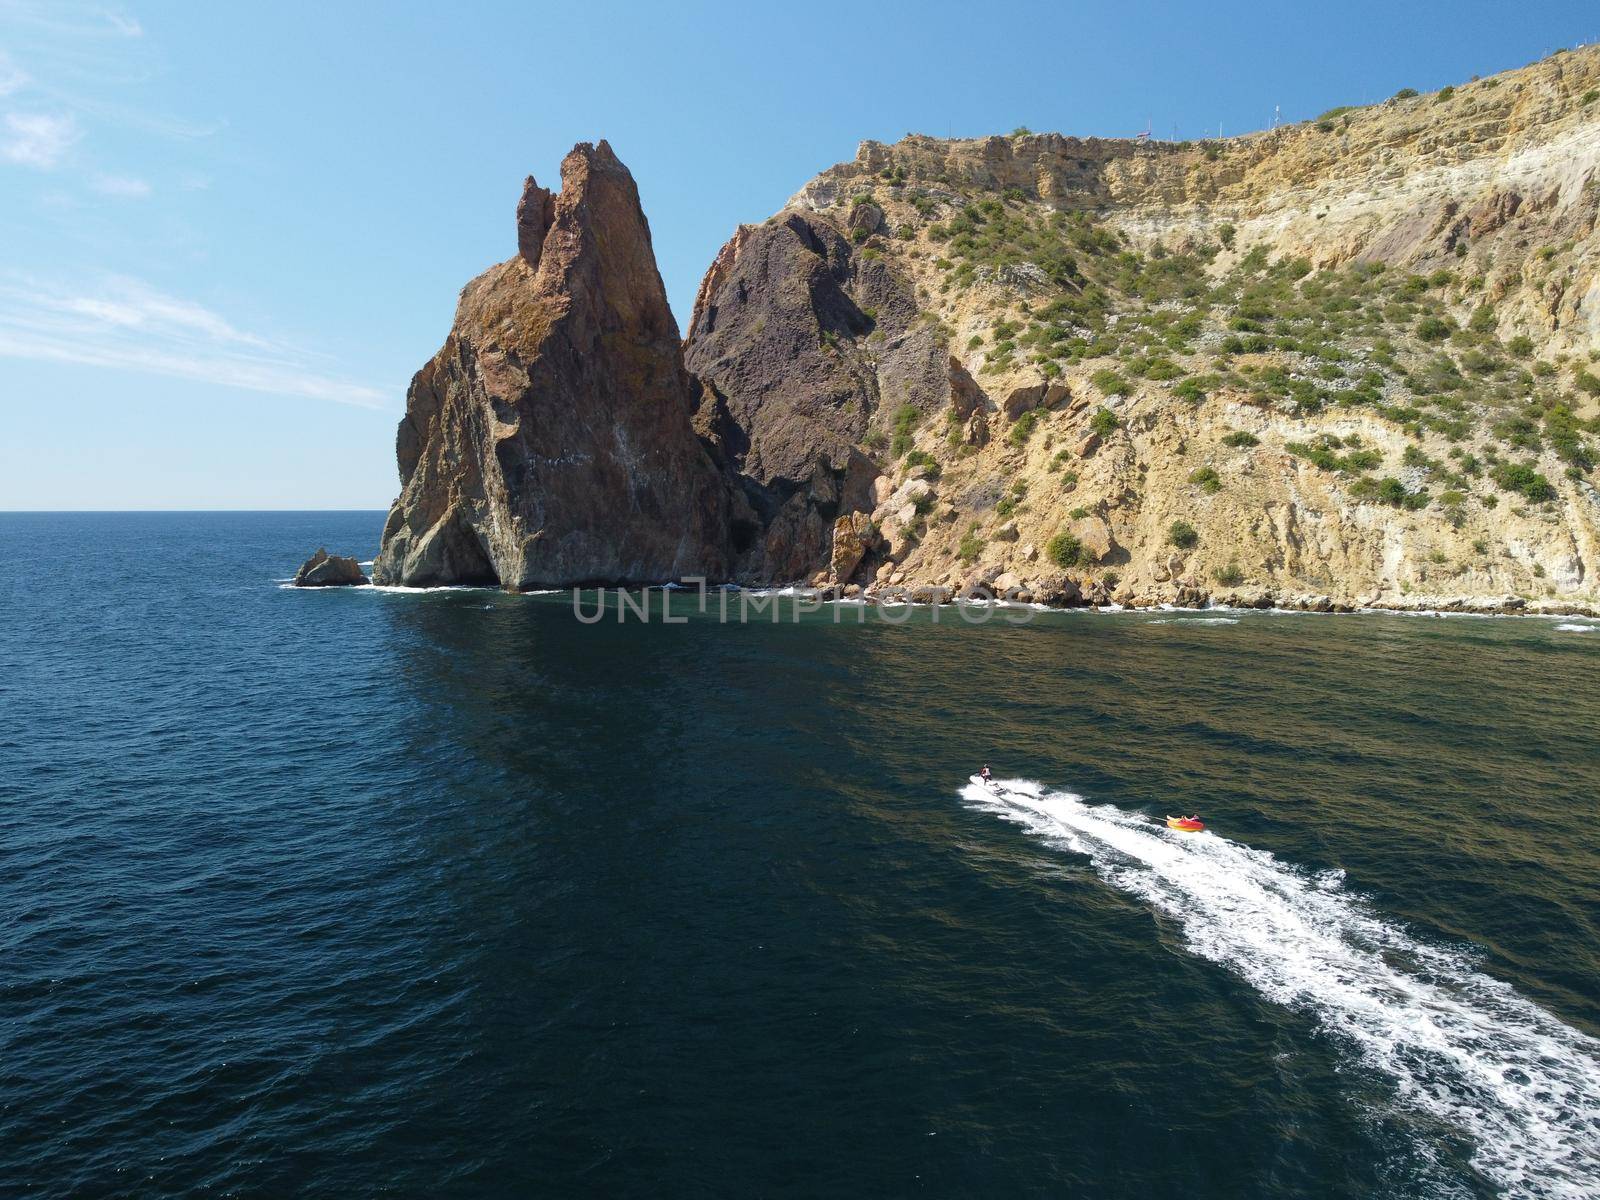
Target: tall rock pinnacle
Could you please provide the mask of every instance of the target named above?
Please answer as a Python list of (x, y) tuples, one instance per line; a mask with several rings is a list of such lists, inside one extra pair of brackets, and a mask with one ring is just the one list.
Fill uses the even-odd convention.
[(606, 142), (578, 145), (564, 158), (557, 196), (527, 179), (517, 211), (518, 253), (466, 285), (446, 344), (414, 377), (396, 442), (402, 488), (388, 518), (373, 575), (378, 584), (498, 583), (513, 590), (591, 582), (644, 583), (690, 575), (727, 576), (728, 489), (694, 432), (695, 385), (683, 369), (677, 325), (668, 305), (633, 179)]

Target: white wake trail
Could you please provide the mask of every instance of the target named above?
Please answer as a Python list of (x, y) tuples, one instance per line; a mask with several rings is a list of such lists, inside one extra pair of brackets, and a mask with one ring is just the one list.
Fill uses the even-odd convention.
[(1311, 1014), (1362, 1061), (1393, 1079), (1401, 1104), (1447, 1121), (1473, 1138), (1473, 1166), (1508, 1196), (1558, 1198), (1600, 1197), (1600, 1042), (1558, 1020), (1457, 953), (1420, 941), (1343, 889), (1338, 873), (1310, 876), (1262, 852), (1215, 835), (1176, 833), (1141, 816), (1022, 780), (1005, 780), (989, 788), (973, 783), (961, 790), (964, 800), (1087, 856), (1101, 877), (1176, 921), (1193, 951), (1230, 969), (1275, 1003)]

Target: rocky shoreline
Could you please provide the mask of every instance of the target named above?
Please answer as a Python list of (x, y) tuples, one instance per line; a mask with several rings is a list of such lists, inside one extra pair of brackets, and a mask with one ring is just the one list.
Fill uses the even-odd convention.
[[(886, 584), (792, 584), (759, 586), (708, 583), (708, 589), (761, 596), (793, 597), (820, 604), (853, 603), (886, 607), (941, 607), (967, 604), (1025, 608), (1041, 611), (1090, 611), (1102, 613), (1193, 612), (1197, 613), (1262, 612), (1289, 614), (1520, 617), (1547, 619), (1570, 617), (1600, 620), (1600, 606), (1513, 596), (1446, 596), (1422, 595), (1349, 601), (1322, 594), (1276, 594), (1256, 588), (1195, 594), (1178, 601), (1168, 597), (1092, 591), (1088, 594), (1029, 590), (1026, 586), (1003, 590), (981, 585), (963, 590), (940, 585)], [(288, 586), (306, 588), (372, 585), (377, 590), (423, 591), (436, 590), (405, 585), (375, 584), (357, 569), (358, 578), (345, 578), (335, 582), (302, 582), (298, 575)], [(685, 583), (673, 582), (574, 585), (573, 590), (597, 587), (622, 591), (689, 590)], [(464, 584), (513, 594), (547, 594), (568, 589), (508, 589), (492, 584)]]
[(1523, 597), (1418, 596), (1389, 601), (1346, 602), (1326, 595), (1278, 595), (1261, 591), (1210, 593), (1178, 602), (1163, 598), (1119, 595), (1111, 598), (1063, 600), (1058, 596), (1037, 597), (1027, 589), (997, 592), (985, 589), (957, 591), (938, 585), (893, 585), (861, 587), (861, 585), (777, 588), (781, 592), (813, 596), (823, 602), (858, 601), (870, 604), (927, 606), (969, 603), (994, 603), (1063, 611), (1087, 609), (1104, 612), (1201, 612), (1264, 611), (1284, 613), (1509, 616), (1556, 618), (1567, 616), (1600, 619), (1600, 606), (1527, 599)]

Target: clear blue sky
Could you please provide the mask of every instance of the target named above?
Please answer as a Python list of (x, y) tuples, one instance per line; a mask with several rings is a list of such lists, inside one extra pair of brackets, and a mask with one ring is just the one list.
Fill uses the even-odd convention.
[(1077, 134), (1131, 135), (1151, 120), (1158, 137), (1261, 128), (1280, 104), (1286, 120), (1525, 64), (1557, 47), (1600, 38), (1600, 9), (1591, 1), (1508, 5), (1503, 0), (1438, 3), (936, 3), (821, 6), (750, 3), (438, 3), (88, 4), (0, 1), (0, 508), (384, 508), (397, 490), (392, 441), (408, 378), (441, 344), (461, 284), (514, 250), (513, 207), (525, 173), (554, 185), (558, 160), (575, 141), (607, 137), (638, 179), (671, 300), (683, 323), (701, 272), (736, 224), (765, 218), (815, 172), (852, 154), (862, 138), (1006, 132), (1018, 125)]

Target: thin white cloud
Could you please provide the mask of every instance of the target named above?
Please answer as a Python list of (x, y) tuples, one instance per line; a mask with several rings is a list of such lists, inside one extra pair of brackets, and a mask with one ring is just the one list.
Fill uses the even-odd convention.
[(80, 137), (76, 120), (70, 115), (7, 113), (4, 119), (4, 140), (0, 142), (0, 156), (12, 163), (48, 171), (56, 166)]
[(43, 289), (17, 291), (0, 288), (0, 303), (9, 294), (49, 311), (86, 317), (111, 326), (166, 337), (198, 337), (214, 343), (272, 349), (272, 341), (239, 330), (226, 319), (198, 304), (165, 294), (136, 279), (114, 275), (92, 294), (53, 292)]
[(86, 345), (9, 332), (0, 327), (0, 357), (17, 358), (140, 372), (281, 396), (296, 396), (375, 409), (385, 408), (391, 396), (383, 390), (323, 376), (308, 375), (295, 368), (278, 364), (193, 355), (177, 354), (146, 347)]
[(57, 38), (99, 39), (111, 36), (131, 39), (142, 37), (144, 31), (138, 21), (121, 6), (77, 3), (72, 0), (5, 0), (2, 14), (17, 32)]
[(114, 175), (100, 175), (95, 178), (91, 185), (96, 191), (104, 195), (118, 198), (139, 199), (150, 197), (152, 190), (151, 186), (147, 181), (133, 177)]
[(0, 51), (0, 97), (10, 96), (26, 87), (31, 81), (27, 73), (15, 65), (12, 59), (4, 51)]
[(101, 14), (114, 31), (126, 38), (138, 38), (143, 36), (143, 29), (139, 22), (121, 9), (103, 8)]
[[(90, 203), (89, 192), (132, 201), (154, 194), (148, 178), (118, 172), (76, 146), (88, 137), (98, 142), (109, 129), (180, 143), (197, 143), (224, 128), (223, 120), (194, 120), (142, 107), (133, 88), (161, 77), (167, 65), (137, 20), (113, 0), (0, 0), (4, 47), (0, 52), (0, 172), (9, 165), (44, 172), (62, 168), (36, 199), (43, 208), (77, 210)], [(241, 328), (217, 311), (130, 278), (111, 276), (84, 287), (58, 251), (72, 249), (70, 242), (48, 257), (58, 277), (47, 281), (0, 269), (0, 359), (24, 359), (140, 373), (286, 397), (303, 397), (379, 409), (392, 407), (398, 391), (340, 378), (338, 364), (329, 357)], [(204, 163), (191, 161), (164, 190), (204, 188), (211, 182)], [(119, 248), (110, 245), (88, 261), (116, 261)], [(71, 188), (59, 183), (70, 167)]]
[(0, 358), (28, 359), (140, 372), (283, 396), (298, 396), (371, 408), (389, 407), (392, 392), (328, 375), (315, 356), (241, 329), (202, 305), (165, 294), (137, 280), (114, 277), (93, 290), (53, 288), (24, 278), (0, 285)]
[[(101, 126), (112, 126), (180, 142), (208, 138), (227, 125), (220, 119), (193, 119), (141, 106), (134, 91), (163, 77), (170, 69), (159, 47), (151, 44), (138, 20), (119, 6), (71, 0), (0, 0), (0, 25), (6, 45), (0, 51), (0, 96), (6, 95), (6, 80), (13, 80), (12, 93), (25, 85), (37, 104), (74, 115), (85, 128), (98, 131)], [(27, 64), (26, 72), (12, 65), (12, 57)]]
[(123, 103), (101, 101), (81, 92), (63, 91), (55, 92), (61, 103), (69, 106), (92, 125), (104, 124), (179, 142), (200, 140), (212, 137), (227, 127), (227, 121), (220, 119), (198, 121), (146, 111)]

